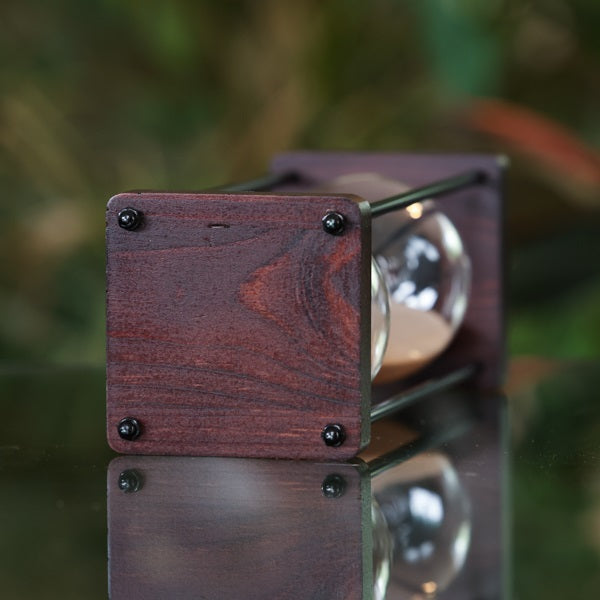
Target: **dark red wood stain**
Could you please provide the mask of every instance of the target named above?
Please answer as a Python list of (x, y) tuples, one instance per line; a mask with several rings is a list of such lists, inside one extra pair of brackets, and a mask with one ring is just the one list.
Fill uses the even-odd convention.
[[(128, 193), (113, 197), (107, 207), (107, 422), (109, 443), (117, 452), (138, 453), (340, 459), (354, 456), (368, 440), (368, 424), (362, 417), (369, 405), (369, 287), (370, 233), (367, 204), (354, 197), (333, 196), (232, 194)], [(330, 209), (344, 214), (348, 223), (343, 236), (333, 236), (322, 231), (321, 218)], [(340, 448), (327, 448), (319, 436), (324, 425), (342, 423), (348, 437)], [(122, 229), (117, 225), (117, 212), (130, 205), (143, 213), (143, 224), (133, 232)], [(142, 423), (142, 435), (132, 443), (117, 436), (117, 421), (131, 415)]]

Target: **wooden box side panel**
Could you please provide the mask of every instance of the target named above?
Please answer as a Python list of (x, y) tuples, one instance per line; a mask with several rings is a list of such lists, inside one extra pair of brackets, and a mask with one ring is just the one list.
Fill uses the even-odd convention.
[[(312, 186), (347, 173), (372, 172), (416, 187), (474, 169), (483, 170), (489, 177), (488, 183), (459, 191), (439, 199), (440, 206), (457, 227), (471, 261), (472, 269), (472, 286), (466, 318), (452, 345), (429, 367), (420, 373), (420, 378), (426, 378), (472, 363), (481, 363), (482, 369), (477, 381), (479, 387), (494, 389), (500, 385), (504, 376), (505, 364), (504, 283), (504, 209), (502, 200), (504, 161), (501, 157), (486, 155), (420, 155), (373, 153), (296, 152), (277, 156), (272, 165), (273, 172), (296, 171), (301, 177), (299, 187), (305, 186), (308, 180)], [(381, 395), (383, 400), (394, 387), (391, 383)], [(285, 188), (294, 190), (293, 185)]]
[[(363, 536), (371, 535), (369, 481), (350, 465), (329, 465), (304, 462), (176, 457), (123, 457), (111, 462), (108, 474), (108, 528), (110, 597), (114, 600), (134, 599), (201, 598), (220, 600), (277, 598), (281, 600), (320, 599), (361, 600), (363, 588), (372, 581), (370, 560), (363, 561)], [(340, 497), (327, 497), (321, 492), (322, 481), (333, 474), (342, 479), (346, 488)], [(121, 474), (133, 472), (142, 485), (135, 493), (124, 493), (117, 485)]]
[[(354, 455), (369, 438), (361, 414), (369, 400), (369, 331), (363, 325), (369, 321), (368, 272), (370, 249), (367, 204), (342, 196), (129, 193), (112, 198), (107, 209), (107, 421), (109, 444), (119, 452), (135, 453), (342, 459)], [(346, 430), (347, 440), (339, 449), (325, 446), (319, 435), (327, 423), (341, 423)], [(130, 205), (143, 213), (143, 224), (132, 232), (118, 227), (118, 211)], [(347, 217), (344, 235), (329, 235), (322, 229), (321, 218), (332, 209)], [(134, 417), (142, 423), (142, 435), (133, 442), (119, 438), (116, 425), (123, 417)]]

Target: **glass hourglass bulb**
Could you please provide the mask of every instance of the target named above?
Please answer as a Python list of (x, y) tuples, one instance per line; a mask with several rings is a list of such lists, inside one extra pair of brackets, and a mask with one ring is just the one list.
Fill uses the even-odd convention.
[(390, 323), (389, 296), (384, 278), (376, 260), (372, 258), (371, 263), (371, 377), (373, 380), (381, 368), (389, 337)]
[[(463, 320), (467, 307), (471, 276), (470, 262), (457, 229), (433, 201), (425, 201), (372, 220), (372, 247), (373, 257), (371, 293), (372, 300), (371, 371), (376, 383), (384, 383), (408, 376), (427, 365), (447, 347)], [(336, 193), (354, 193), (371, 202), (405, 192), (410, 188), (400, 182), (386, 178), (374, 173), (355, 173), (337, 178), (319, 186), (320, 190)], [(387, 295), (388, 315), (384, 316), (385, 301), (382, 295)], [(381, 291), (380, 277), (385, 283), (385, 292)]]

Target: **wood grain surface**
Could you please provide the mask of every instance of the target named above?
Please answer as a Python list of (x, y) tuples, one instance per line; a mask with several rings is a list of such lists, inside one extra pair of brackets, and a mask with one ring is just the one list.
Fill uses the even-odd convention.
[[(178, 457), (121, 457), (111, 462), (108, 472), (108, 515), (109, 593), (112, 600), (163, 600), (168, 599), (243, 600), (359, 600), (370, 597), (372, 586), (370, 479), (356, 467), (345, 464), (330, 465), (304, 462)], [(337, 498), (325, 497), (321, 489), (322, 481), (331, 473), (342, 477), (346, 486), (343, 495)], [(136, 493), (124, 493), (118, 486), (120, 473), (134, 470), (142, 485)]]
[(483, 170), (490, 180), (487, 184), (459, 191), (438, 200), (443, 211), (457, 227), (472, 263), (472, 286), (468, 308), (463, 325), (451, 346), (430, 366), (408, 381), (373, 388), (373, 402), (384, 400), (398, 389), (436, 375), (443, 374), (470, 363), (479, 363), (482, 368), (476, 382), (480, 389), (497, 389), (503, 381), (505, 368), (504, 283), (504, 234), (503, 177), (506, 161), (503, 157), (474, 154), (459, 154), (455, 155), (317, 152), (294, 152), (276, 157), (271, 166), (273, 173), (293, 171), (299, 174), (298, 183), (280, 188), (287, 191), (295, 191), (307, 185), (316, 186), (320, 183), (348, 173), (375, 173), (416, 187), (474, 169)]
[[(126, 453), (343, 459), (354, 455), (368, 442), (370, 390), (369, 342), (370, 338), (370, 233), (368, 204), (355, 197), (276, 194), (202, 194), (133, 192), (114, 196), (107, 206), (107, 423), (109, 443), (115, 450)], [(345, 428), (347, 439), (341, 447), (327, 447), (320, 438), (323, 426), (337, 422)], [(119, 210), (131, 206), (143, 213), (143, 224), (133, 232), (120, 228), (116, 220)], [(344, 235), (330, 235), (323, 230), (320, 219), (330, 210), (342, 213), (347, 220)], [(123, 417), (134, 417), (142, 423), (141, 437), (132, 442), (119, 438), (116, 425)]]

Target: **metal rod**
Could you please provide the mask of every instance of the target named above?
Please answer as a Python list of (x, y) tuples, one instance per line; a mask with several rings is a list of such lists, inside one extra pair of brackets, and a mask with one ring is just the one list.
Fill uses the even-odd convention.
[(293, 172), (282, 172), (278, 173), (271, 173), (253, 180), (233, 184), (229, 184), (223, 187), (216, 188), (215, 191), (233, 192), (256, 191), (267, 191), (277, 186), (298, 181), (299, 177), (297, 173)]
[(473, 170), (465, 173), (432, 183), (422, 187), (416, 188), (400, 194), (376, 201), (371, 203), (371, 217), (377, 217), (398, 210), (405, 208), (413, 204), (430, 198), (442, 196), (459, 190), (468, 187), (485, 183), (488, 179), (487, 175), (484, 171), (478, 170)]
[(370, 418), (372, 423), (405, 407), (430, 394), (441, 391), (470, 379), (477, 372), (477, 365), (471, 364), (438, 378), (431, 379), (398, 394), (376, 405), (371, 409)]

